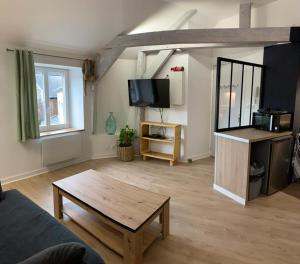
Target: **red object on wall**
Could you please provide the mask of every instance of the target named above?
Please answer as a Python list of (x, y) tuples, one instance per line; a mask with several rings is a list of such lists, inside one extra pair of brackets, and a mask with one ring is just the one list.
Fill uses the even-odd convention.
[(178, 72), (184, 71), (184, 67), (182, 66), (174, 66), (176, 67), (172, 67), (171, 70), (171, 71)]

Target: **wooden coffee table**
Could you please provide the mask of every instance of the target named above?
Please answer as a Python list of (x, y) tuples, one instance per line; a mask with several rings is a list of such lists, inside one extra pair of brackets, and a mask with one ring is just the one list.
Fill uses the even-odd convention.
[[(158, 237), (166, 238), (169, 234), (169, 203), (170, 197), (148, 191), (142, 189), (111, 178), (93, 170), (89, 170), (58, 181), (53, 183), (54, 205), (54, 214), (56, 218), (61, 219), (64, 213), (83, 228), (120, 255), (123, 256), (124, 263), (133, 264), (142, 263), (143, 253)], [(68, 203), (63, 202), (63, 197), (67, 198)], [(159, 217), (159, 221), (154, 220)]]

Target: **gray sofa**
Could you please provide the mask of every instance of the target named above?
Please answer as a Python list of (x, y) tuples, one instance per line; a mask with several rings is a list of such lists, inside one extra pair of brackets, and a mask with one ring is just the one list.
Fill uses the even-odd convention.
[(78, 242), (86, 246), (86, 251), (83, 263), (92, 264), (103, 264), (104, 262), (101, 257), (82, 241), (48, 213), (42, 209), (26, 197), (16, 190), (11, 190), (3, 193), (5, 198), (0, 203), (0, 264), (15, 264), (26, 259), (31, 256), (51, 246), (68, 242)]

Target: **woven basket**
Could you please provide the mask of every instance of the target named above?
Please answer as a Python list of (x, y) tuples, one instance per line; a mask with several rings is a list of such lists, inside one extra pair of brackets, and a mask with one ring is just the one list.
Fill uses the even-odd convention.
[(119, 145), (118, 149), (118, 153), (120, 160), (125, 161), (132, 161), (134, 158), (134, 149), (132, 145), (131, 146), (125, 147), (120, 147)]

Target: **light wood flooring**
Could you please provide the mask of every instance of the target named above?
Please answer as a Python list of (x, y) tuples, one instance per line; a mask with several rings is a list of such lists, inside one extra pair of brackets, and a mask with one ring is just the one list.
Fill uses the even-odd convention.
[[(253, 263), (284, 264), (300, 264), (300, 185), (295, 183), (282, 192), (278, 192), (272, 196), (260, 198), (252, 202), (245, 208), (216, 192), (212, 190), (213, 174), (213, 159), (207, 159), (189, 164), (179, 164), (171, 168), (167, 162), (155, 160), (145, 161), (138, 160), (126, 163), (113, 159), (105, 159), (86, 162), (39, 176), (5, 185), (4, 189), (16, 188), (53, 215), (52, 182), (88, 169), (94, 169), (115, 178), (146, 189), (171, 196), (170, 210), (171, 216), (171, 235), (165, 240), (160, 240), (154, 243), (144, 255), (144, 263), (175, 264), (183, 263), (196, 264), (246, 264)], [(94, 248), (104, 259), (107, 263), (117, 264), (122, 263), (121, 259), (67, 218), (63, 223)]]

